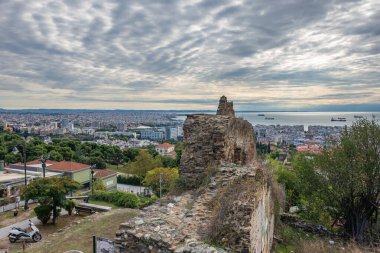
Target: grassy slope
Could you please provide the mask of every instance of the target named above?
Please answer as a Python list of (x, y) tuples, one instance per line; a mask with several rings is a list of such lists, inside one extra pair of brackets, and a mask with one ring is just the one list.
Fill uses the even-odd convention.
[(61, 232), (53, 234), (48, 237), (43, 239), (41, 243), (35, 244), (28, 250), (25, 252), (36, 253), (50, 253), (63, 252), (74, 249), (90, 253), (92, 252), (92, 235), (112, 239), (115, 237), (115, 233), (118, 229), (120, 223), (124, 222), (135, 215), (135, 211), (128, 209), (117, 209), (106, 213), (101, 213), (89, 216), (81, 220), (79, 224), (75, 224)]

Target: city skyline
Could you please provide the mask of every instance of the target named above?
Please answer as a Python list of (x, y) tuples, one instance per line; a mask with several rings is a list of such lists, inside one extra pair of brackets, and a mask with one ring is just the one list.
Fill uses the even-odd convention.
[(17, 1), (5, 0), (0, 3), (0, 108), (9, 109), (47, 108), (56, 109), (100, 109), (215, 110), (215, 103), (222, 94), (234, 101), (236, 110), (241, 111), (380, 111), (380, 32), (379, 27), (380, 3), (374, 0), (356, 1), (339, 0), (308, 1), (304, 0), (236, 1), (211, 0), (154, 2), (148, 1)]

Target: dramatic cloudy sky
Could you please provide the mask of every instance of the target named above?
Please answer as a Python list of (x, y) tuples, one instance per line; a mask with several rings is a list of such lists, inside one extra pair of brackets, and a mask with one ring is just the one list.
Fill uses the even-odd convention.
[(333, 110), (380, 110), (380, 0), (242, 0), (238, 1), (212, 0), (122, 0), (118, 1), (40, 0), (36, 1), (14, 0), (0, 0), (0, 108), (67, 108), (112, 109), (214, 109), (217, 100), (223, 94), (232, 99), (240, 110), (289, 110), (298, 109)]

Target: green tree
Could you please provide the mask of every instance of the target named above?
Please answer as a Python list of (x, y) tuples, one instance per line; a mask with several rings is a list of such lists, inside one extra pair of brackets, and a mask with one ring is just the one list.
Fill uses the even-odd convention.
[(49, 159), (54, 161), (58, 161), (59, 162), (63, 160), (63, 156), (58, 152), (54, 150), (53, 150), (49, 152)]
[(11, 153), (9, 153), (5, 155), (5, 159), (4, 159), (6, 163), (11, 164), (15, 163), (20, 162), (23, 160), (22, 155), (19, 153), (15, 154)]
[(68, 147), (61, 147), (57, 148), (57, 151), (62, 155), (64, 160), (67, 161), (71, 161), (74, 154), (74, 152)]
[(135, 160), (139, 153), (140, 149), (134, 148), (129, 148), (128, 150), (124, 151), (123, 152), (124, 159), (126, 162), (135, 161)]
[(361, 120), (356, 122), (349, 128), (345, 127), (338, 141), (333, 142), (334, 147), (325, 149), (318, 162), (320, 170), (321, 178), (324, 182), (324, 193), (322, 196), (327, 204), (332, 207), (329, 209), (332, 216), (344, 224), (345, 231), (353, 238), (360, 243), (365, 242), (364, 234), (369, 225), (369, 221), (377, 214), (378, 204), (380, 197), (380, 127), (375, 121)]
[(158, 158), (160, 157), (153, 158), (151, 154), (148, 151), (144, 150), (140, 150), (139, 154), (136, 158), (136, 161), (128, 163), (127, 169), (130, 173), (145, 177), (145, 176), (148, 171), (158, 167), (163, 167), (161, 159)]
[(90, 157), (87, 162), (88, 164), (95, 165), (96, 167), (96, 169), (105, 169), (107, 165), (106, 164), (104, 160), (100, 157)]
[(157, 194), (159, 194), (160, 186), (160, 174), (162, 178), (162, 192), (165, 193), (171, 189), (174, 185), (179, 175), (178, 173), (178, 169), (176, 168), (155, 168), (155, 169), (148, 171), (144, 180), (144, 185), (149, 186), (151, 187), (153, 191)]
[(32, 181), (26, 188), (23, 194), (25, 198), (25, 201), (32, 199), (38, 200), (39, 204), (46, 206), (50, 206), (53, 212), (52, 221), (54, 225), (59, 214), (58, 207), (63, 207), (64, 209), (66, 203), (65, 198), (66, 195), (79, 188), (80, 184), (67, 177), (62, 177), (58, 178), (54, 177), (55, 178), (43, 178)]

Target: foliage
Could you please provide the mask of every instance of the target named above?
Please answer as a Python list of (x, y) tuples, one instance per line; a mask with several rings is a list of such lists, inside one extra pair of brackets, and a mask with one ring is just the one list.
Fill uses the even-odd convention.
[(142, 181), (145, 179), (143, 177), (135, 175), (127, 177), (120, 175), (118, 175), (117, 178), (117, 183), (138, 186), (142, 185)]
[(92, 199), (102, 201), (108, 202), (120, 207), (134, 208), (138, 207), (139, 203), (139, 199), (135, 194), (119, 191), (95, 191), (91, 196)]
[(52, 206), (50, 205), (40, 205), (34, 208), (34, 213), (35, 211), (37, 218), (42, 222), (45, 226), (50, 219), (52, 210)]
[(164, 168), (174, 168), (179, 166), (178, 162), (177, 164), (178, 159), (174, 159), (170, 157), (166, 156), (160, 156), (160, 158), (162, 162)]
[(63, 161), (63, 157), (58, 151), (54, 150), (53, 150), (49, 152), (49, 159), (55, 161), (59, 162), (62, 161)]
[(136, 156), (136, 161), (129, 163), (127, 167), (128, 171), (129, 171), (133, 174), (144, 177), (148, 171), (158, 167), (162, 167), (162, 163), (161, 159), (158, 158), (160, 157), (153, 158), (153, 157), (150, 153), (145, 150), (140, 150), (140, 151), (137, 157)]
[(296, 155), (292, 161), (293, 167), (289, 169), (270, 159), (269, 166), (274, 169), (277, 180), (285, 186), (286, 190), (288, 206), (295, 205), (301, 207), (300, 216), (308, 220), (325, 224), (342, 224), (346, 234), (361, 243), (365, 242), (365, 233), (370, 230), (376, 225), (377, 205), (380, 195), (380, 126), (373, 121), (361, 120), (356, 122), (349, 128), (344, 129), (339, 139), (332, 141), (331, 147), (325, 148), (321, 155), (315, 156)]
[(76, 205), (74, 201), (69, 199), (66, 199), (64, 203), (64, 209), (69, 213), (67, 214), (72, 215), (72, 212), (75, 206)]
[(162, 178), (162, 193), (165, 193), (170, 190), (174, 186), (177, 179), (179, 175), (178, 170), (177, 168), (155, 168), (155, 169), (148, 171), (144, 180), (144, 184), (151, 187), (152, 189), (156, 194), (159, 193), (160, 187), (160, 174)]
[(94, 183), (94, 189), (97, 190), (102, 190), (102, 191), (106, 190), (106, 187), (101, 179), (96, 179)]
[(106, 168), (106, 164), (102, 158), (93, 156), (91, 157), (87, 160), (88, 165), (89, 164), (97, 166), (96, 167), (96, 169), (104, 169)]
[(127, 162), (131, 161), (135, 161), (136, 158), (139, 153), (139, 149), (135, 148), (129, 148), (128, 150), (124, 151), (123, 152), (124, 160)]
[(176, 158), (176, 163), (178, 167), (180, 164), (181, 158), (182, 156), (183, 144), (182, 142), (178, 142), (178, 144), (177, 142), (175, 146)]
[(330, 225), (330, 220), (328, 212), (327, 212), (325, 203), (320, 196), (319, 192), (321, 184), (321, 178), (315, 171), (316, 162), (315, 161), (315, 157), (302, 155), (303, 154), (295, 154), (292, 161), (293, 165), (291, 168), (286, 167), (276, 160), (268, 158), (268, 167), (272, 169), (274, 176), (278, 182), (284, 186), (286, 191), (286, 209), (292, 206), (296, 206), (300, 207), (300, 216), (308, 221), (321, 223), (327, 226)]
[(257, 142), (256, 145), (257, 154), (261, 157), (269, 153), (270, 153), (269, 146), (268, 144), (264, 144), (260, 142)]
[(38, 201), (41, 205), (47, 205), (51, 207), (53, 212), (53, 224), (55, 224), (56, 219), (59, 215), (58, 207), (65, 207), (65, 196), (71, 192), (79, 188), (79, 183), (67, 177), (57, 178), (43, 178), (32, 181), (26, 188), (23, 194), (26, 201), (30, 199), (34, 199)]
[(323, 153), (318, 160), (318, 165), (320, 169), (320, 196), (329, 206), (328, 211), (333, 218), (340, 221), (344, 226), (345, 232), (357, 241), (361, 243), (365, 241), (364, 234), (370, 224), (370, 220), (377, 214), (377, 204), (380, 196), (380, 127), (375, 121), (361, 120), (354, 123), (351, 128), (345, 128), (341, 134), (339, 140), (333, 142), (334, 148), (325, 149)]

